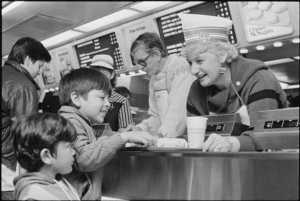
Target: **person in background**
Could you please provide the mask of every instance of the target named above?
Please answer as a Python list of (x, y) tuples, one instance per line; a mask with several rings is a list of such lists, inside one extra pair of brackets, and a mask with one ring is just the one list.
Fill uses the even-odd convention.
[[(131, 94), (130, 90), (127, 88), (123, 86), (120, 86), (115, 88), (115, 92), (116, 92), (128, 99), (129, 103), (130, 102), (132, 94), (131, 96)], [(134, 122), (134, 119), (137, 114), (138, 113), (134, 110), (138, 110), (138, 108), (134, 107), (132, 107), (130, 106), (132, 117)], [(127, 129), (130, 130), (130, 128)], [(135, 123), (132, 125), (133, 126)]]
[(123, 96), (129, 100), (130, 102), (131, 97), (131, 93), (129, 89), (123, 86), (118, 86), (120, 87), (116, 87), (114, 91), (119, 94)]
[[(43, 101), (39, 103), (39, 109), (43, 110), (42, 111), (42, 112), (53, 113), (57, 113), (61, 106), (60, 102), (59, 101), (58, 91), (51, 91), (45, 92), (47, 91), (43, 90), (41, 95), (39, 99)], [(61, 71), (61, 75), (62, 77), (71, 72), (74, 69), (70, 70), (66, 69), (67, 70)]]
[(45, 94), (42, 103), (40, 103), (40, 109), (45, 113), (57, 113), (61, 106), (59, 100), (58, 92), (54, 91), (47, 91), (49, 92), (44, 92)]
[[(187, 103), (187, 108), (189, 115), (209, 115), (239, 113), (243, 124), (253, 127), (258, 117), (258, 111), (284, 108), (288, 107), (286, 96), (274, 74), (271, 71), (263, 62), (257, 60), (249, 59), (239, 56), (234, 46), (229, 43), (228, 38), (228, 31), (232, 25), (232, 21), (228, 19), (220, 17), (190, 14), (178, 14), (182, 21), (186, 47), (184, 53), (191, 67), (191, 71), (197, 78), (190, 88)], [(208, 139), (204, 142), (203, 151), (225, 152), (248, 151), (252, 151), (256, 150), (254, 141), (251, 137), (251, 131), (246, 131), (240, 136), (222, 137), (216, 134), (211, 134)]]
[(13, 136), (10, 131), (11, 125), (25, 115), (33, 114), (38, 112), (38, 105), (39, 103), (37, 90), (39, 90), (39, 87), (34, 79), (40, 74), (40, 70), (43, 66), (45, 62), (51, 62), (51, 57), (48, 51), (39, 41), (29, 37), (25, 37), (19, 39), (13, 46), (10, 52), (7, 60), (2, 68), (2, 146), (1, 181), (2, 193), (1, 198), (4, 200), (9, 200), (13, 199), (13, 189), (14, 191), (13, 179), (16, 175), (16, 166), (17, 162), (14, 156), (12, 144)]
[(14, 152), (18, 162), (26, 171), (14, 178), (13, 182), (15, 186), (15, 198), (18, 200), (80, 200), (79, 196), (75, 189), (67, 180), (62, 177), (62, 174), (66, 174), (71, 172), (74, 159), (75, 150), (73, 148), (73, 143), (76, 138), (76, 131), (73, 125), (64, 118), (57, 114), (45, 113), (37, 113), (23, 118), (14, 125), (11, 132), (14, 137), (13, 142)]
[(132, 115), (131, 114), (129, 101), (125, 98), (116, 92), (114, 90), (116, 83), (116, 75), (114, 69), (114, 62), (112, 57), (108, 55), (102, 54), (100, 55), (95, 55), (92, 60), (90, 67), (92, 69), (100, 72), (107, 76), (107, 77), (111, 82), (111, 83), (113, 90), (109, 100), (111, 104), (111, 107), (107, 113), (104, 120), (104, 123), (109, 123), (112, 130), (121, 132), (129, 130), (127, 128), (131, 126), (133, 123)]
[(151, 76), (149, 84), (149, 118), (144, 120), (139, 124), (133, 127), (132, 130), (137, 130), (150, 131), (158, 134), (161, 136), (168, 138), (174, 138), (184, 134), (186, 131), (186, 104), (188, 91), (192, 83), (195, 79), (195, 77), (191, 75), (189, 65), (184, 57), (173, 55), (169, 56), (163, 42), (156, 33), (147, 32), (140, 35), (132, 44), (130, 51), (135, 63), (150, 76)]
[(143, 147), (152, 146), (156, 143), (154, 137), (146, 132), (125, 132), (121, 133), (110, 131), (110, 137), (105, 134), (96, 139), (92, 126), (95, 123), (102, 123), (107, 112), (110, 106), (109, 97), (112, 89), (108, 78), (103, 74), (90, 68), (81, 68), (73, 71), (66, 75), (60, 80), (59, 87), (59, 96), (62, 106), (58, 112), (62, 116), (71, 122), (75, 126), (77, 133), (77, 138), (74, 144), (74, 148), (76, 152), (75, 157), (74, 167), (71, 173), (64, 176), (76, 189), (79, 193), (81, 199), (86, 200), (101, 200), (102, 193), (101, 189), (103, 173), (103, 168), (115, 155), (117, 151), (127, 143), (136, 143)]

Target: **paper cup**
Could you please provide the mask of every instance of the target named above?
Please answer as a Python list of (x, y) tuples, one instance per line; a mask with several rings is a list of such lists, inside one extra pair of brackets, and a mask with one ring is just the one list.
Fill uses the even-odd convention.
[(189, 148), (202, 148), (203, 142), (204, 144), (205, 132), (208, 118), (206, 117), (198, 116), (194, 116), (192, 117), (187, 117), (187, 126), (188, 140), (188, 144)]

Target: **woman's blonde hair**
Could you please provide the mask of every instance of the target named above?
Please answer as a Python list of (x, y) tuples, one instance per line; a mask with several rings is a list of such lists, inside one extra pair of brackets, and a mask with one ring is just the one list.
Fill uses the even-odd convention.
[(237, 58), (238, 54), (238, 53), (235, 47), (232, 45), (231, 44), (218, 41), (212, 41), (204, 43), (202, 42), (196, 42), (188, 46), (183, 49), (182, 54), (186, 56), (186, 57), (189, 61), (191, 57), (193, 58), (196, 56), (205, 52), (210, 52), (215, 54), (220, 57), (227, 53), (227, 60), (226, 58), (227, 63), (229, 63), (233, 60)]

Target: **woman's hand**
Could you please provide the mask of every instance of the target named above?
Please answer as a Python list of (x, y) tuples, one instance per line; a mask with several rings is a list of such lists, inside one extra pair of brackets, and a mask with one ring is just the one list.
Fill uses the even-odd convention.
[(240, 144), (237, 138), (233, 137), (223, 137), (214, 133), (212, 133), (204, 143), (203, 146), (203, 152), (209, 151), (210, 152), (236, 152), (239, 150), (240, 146)]

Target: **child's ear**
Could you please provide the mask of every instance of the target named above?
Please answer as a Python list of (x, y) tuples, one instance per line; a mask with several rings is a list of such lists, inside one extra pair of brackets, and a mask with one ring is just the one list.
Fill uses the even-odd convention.
[(50, 150), (45, 148), (45, 149), (42, 150), (40, 154), (40, 157), (43, 162), (48, 165), (51, 165), (52, 163), (52, 157), (50, 151)]
[(70, 95), (70, 97), (72, 101), (75, 106), (80, 107), (81, 105), (81, 101), (80, 97), (77, 92), (72, 92)]

